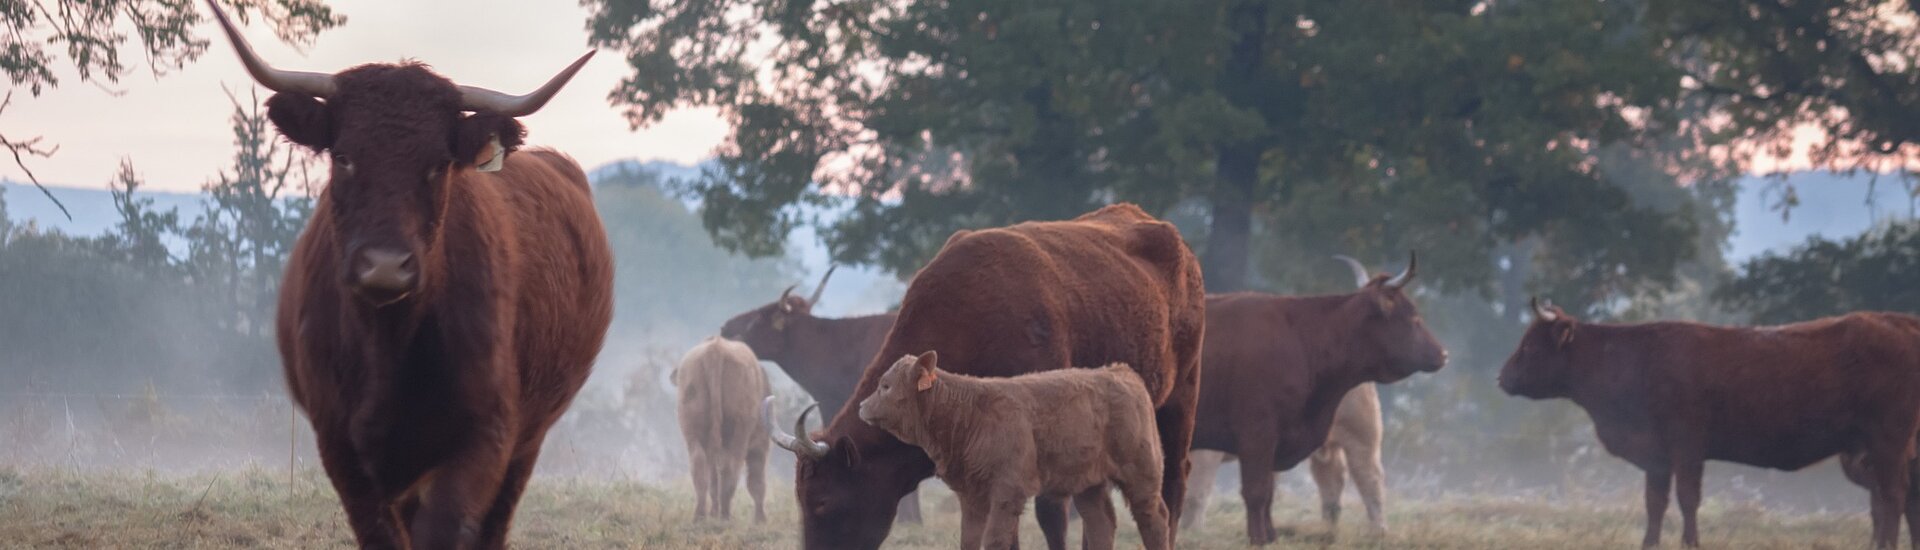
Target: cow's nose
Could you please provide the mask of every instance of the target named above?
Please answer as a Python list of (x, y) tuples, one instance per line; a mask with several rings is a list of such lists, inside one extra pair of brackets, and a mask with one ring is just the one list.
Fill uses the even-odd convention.
[(416, 264), (412, 253), (378, 248), (369, 248), (361, 251), (357, 258), (354, 271), (359, 288), (363, 291), (381, 294), (396, 294), (408, 292), (412, 289), (417, 277)]

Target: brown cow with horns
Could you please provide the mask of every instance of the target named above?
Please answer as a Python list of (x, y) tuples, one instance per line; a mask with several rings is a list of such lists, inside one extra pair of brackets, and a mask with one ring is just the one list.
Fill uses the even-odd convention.
[(1207, 300), (1208, 326), (1203, 361), (1202, 389), (1192, 447), (1238, 454), (1249, 542), (1258, 545), (1273, 543), (1278, 536), (1270, 515), (1277, 471), (1290, 469), (1325, 445), (1343, 397), (1363, 383), (1392, 383), (1421, 372), (1434, 372), (1444, 367), (1449, 355), (1430, 332), (1405, 289), (1417, 274), (1417, 257), (1410, 253), (1408, 266), (1398, 274), (1369, 276), (1357, 262), (1350, 263), (1361, 289), (1353, 293), (1312, 296), (1278, 296), (1249, 292), (1210, 296)]
[(1911, 528), (1920, 522), (1920, 511), (1910, 499), (1909, 466), (1916, 430), (1920, 428), (1920, 317), (1895, 313), (1863, 312), (1774, 327), (1723, 327), (1685, 322), (1606, 324), (1580, 322), (1554, 306), (1533, 303), (1534, 319), (1499, 376), (1499, 386), (1509, 394), (1535, 399), (1568, 398), (1588, 412), (1603, 448), (1645, 471), (1646, 528), (1643, 545), (1658, 546), (1670, 491), (1678, 496), (1683, 524), (1683, 545), (1699, 546), (1696, 518), (1705, 460), (1722, 460), (1782, 470), (1798, 470), (1840, 453), (1851, 477), (1869, 488), (1873, 545), (1888, 549), (1897, 543), (1903, 512)]
[[(898, 499), (934, 473), (928, 454), (859, 419), (855, 403), (875, 392), (879, 378), (900, 356), (934, 350), (962, 375), (1007, 377), (1035, 371), (1124, 362), (1136, 369), (1152, 397), (1164, 464), (1163, 500), (1175, 520), (1182, 502), (1188, 450), (1198, 389), (1199, 354), (1205, 326), (1204, 291), (1198, 264), (1174, 227), (1129, 204), (1117, 204), (1065, 222), (1029, 222), (1002, 228), (956, 232), (908, 286), (898, 317), (879, 353), (873, 357), (851, 400), (820, 433), (795, 436), (774, 428), (775, 443), (799, 455), (795, 485), (802, 516), (804, 549), (877, 549), (888, 535)], [(1065, 498), (1036, 498), (1035, 513), (1051, 549), (1063, 549), (1067, 517)]]
[(319, 452), (360, 546), (370, 548), (503, 548), (512, 517), (548, 429), (582, 387), (611, 318), (611, 255), (582, 170), (571, 159), (548, 149), (513, 155), (525, 132), (515, 118), (536, 112), (586, 62), (584, 56), (533, 93), (519, 97), (454, 84), (417, 63), (361, 65), (333, 75), (277, 70), (258, 58), (218, 6), (208, 2), (254, 80), (277, 92), (267, 103), (269, 117), (284, 136), (300, 145), (332, 154), (330, 179), (288, 264), (278, 309), (277, 340), (291, 396), (312, 422)]

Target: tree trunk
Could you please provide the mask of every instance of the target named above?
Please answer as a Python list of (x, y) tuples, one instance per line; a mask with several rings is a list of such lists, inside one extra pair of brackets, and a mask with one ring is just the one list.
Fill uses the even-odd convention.
[(1259, 150), (1251, 148), (1232, 147), (1223, 149), (1217, 161), (1218, 180), (1211, 195), (1212, 219), (1201, 261), (1207, 290), (1211, 293), (1247, 290), (1246, 281), (1249, 271), (1251, 219), (1253, 205), (1252, 194), (1257, 177), (1259, 158)]
[[(1262, 154), (1266, 148), (1261, 137), (1252, 137), (1236, 143), (1219, 144), (1216, 165), (1216, 181), (1211, 194), (1212, 220), (1206, 246), (1201, 259), (1207, 290), (1211, 292), (1230, 292), (1246, 290), (1250, 267), (1249, 245), (1254, 193)], [(1259, 2), (1244, 2), (1232, 7), (1230, 24), (1239, 35), (1230, 48), (1218, 88), (1235, 105), (1245, 108), (1259, 106), (1269, 92), (1258, 78), (1264, 59), (1264, 41), (1267, 30), (1267, 5)]]

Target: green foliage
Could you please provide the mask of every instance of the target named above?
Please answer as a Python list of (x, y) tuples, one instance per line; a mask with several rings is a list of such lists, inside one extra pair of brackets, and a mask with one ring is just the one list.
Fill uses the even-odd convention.
[(202, 188), (208, 197), (203, 203), (203, 213), (184, 232), (190, 253), (182, 266), (193, 281), (205, 287), (220, 289), (217, 300), (209, 301), (203, 313), (234, 331), (269, 336), (284, 265), (313, 207), (313, 185), (307, 178), (308, 154), (275, 137), (265, 114), (259, 110), (257, 96), (245, 104), (230, 96), (234, 108), (230, 116), (236, 149), (231, 173), (223, 172)]
[[(1582, 302), (1599, 303), (1669, 282), (1699, 230), (1688, 207), (1638, 201), (1601, 160), (1608, 148), (1631, 147), (1656, 184), (1673, 188), (1718, 136), (1678, 122), (1699, 107), (1678, 99), (1681, 73), (1666, 60), (1659, 35), (1642, 31), (1633, 6), (1565, 0), (1513, 4), (1289, 1), (1123, 2), (973, 0), (935, 3), (843, 2), (829, 6), (756, 0), (694, 0), (670, 3), (591, 0), (593, 43), (629, 51), (634, 71), (611, 96), (637, 125), (652, 122), (669, 108), (717, 105), (734, 127), (715, 168), (691, 186), (706, 203), (705, 225), (721, 245), (751, 254), (772, 254), (801, 219), (802, 205), (831, 203), (850, 193), (847, 217), (815, 221), (838, 260), (878, 264), (903, 276), (920, 267), (955, 229), (1071, 217), (1108, 201), (1129, 200), (1166, 215), (1191, 198), (1204, 204), (1185, 231), (1207, 264), (1210, 288), (1312, 288), (1345, 277), (1319, 265), (1331, 252), (1400, 259), (1408, 248), (1427, 252), (1426, 281), (1448, 291), (1490, 292), (1505, 247), (1534, 242), (1554, 284), (1591, 290)], [(1250, 256), (1266, 283), (1242, 284), (1233, 256)], [(752, 44), (775, 38), (770, 52)]]
[(1861, 310), (1893, 311), (1920, 314), (1920, 289), (1913, 283), (1920, 278), (1920, 222), (1908, 221), (1884, 224), (1864, 234), (1840, 240), (1813, 238), (1786, 254), (1769, 253), (1743, 263), (1742, 272), (1713, 293), (1716, 300), (1752, 315), (1753, 322), (1773, 324), (1795, 322)]
[(1806, 124), (1824, 130), (1833, 140), (1812, 150), (1812, 161), (1844, 164), (1859, 160), (1858, 153), (1893, 153), (1908, 159), (1915, 153), (1905, 146), (1920, 139), (1920, 86), (1920, 68), (1911, 61), (1920, 57), (1920, 41), (1914, 40), (1913, 25), (1920, 3), (1877, 0), (1741, 0), (1727, 1), (1646, 2), (1644, 6), (1648, 27), (1668, 36), (1666, 43), (1688, 72), (1687, 88), (1714, 99), (1716, 112), (1725, 116), (1722, 125), (1729, 131), (1760, 139), (1756, 144), (1764, 150), (1780, 151), (1792, 146), (1793, 130)]
[[(201, 35), (204, 8), (199, 0), (19, 0), (0, 3), (0, 22), (10, 31), (0, 38), (0, 71), (7, 75), (12, 87), (26, 87), (34, 96), (60, 84), (55, 68), (70, 65), (81, 82), (116, 82), (130, 70), (122, 54), (131, 37), (137, 41), (138, 53), (144, 55), (150, 71), (157, 77), (197, 59), (207, 49), (208, 40)], [(259, 16), (273, 26), (280, 40), (297, 44), (309, 43), (318, 33), (345, 24), (346, 18), (333, 12), (322, 0), (221, 0), (241, 20)]]

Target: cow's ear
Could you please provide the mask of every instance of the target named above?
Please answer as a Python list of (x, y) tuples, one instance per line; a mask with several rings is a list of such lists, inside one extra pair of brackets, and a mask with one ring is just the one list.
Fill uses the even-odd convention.
[(1394, 312), (1395, 302), (1387, 292), (1382, 291), (1373, 293), (1374, 303), (1376, 311), (1382, 317), (1390, 316)]
[(861, 461), (861, 457), (858, 448), (850, 436), (843, 435), (834, 442), (832, 448), (841, 451), (847, 467), (852, 468), (857, 467)]
[(294, 143), (308, 148), (316, 152), (321, 152), (331, 147), (333, 138), (327, 106), (313, 97), (305, 94), (276, 93), (267, 100), (266, 104), (268, 116), (280, 133)]
[[(490, 113), (473, 113), (461, 119), (457, 126), (452, 142), (452, 151), (458, 165), (462, 167), (470, 167), (492, 160), (496, 154), (503, 156), (514, 151), (523, 144), (526, 133), (525, 129), (516, 119)], [(496, 137), (501, 149), (494, 151), (491, 146)]]
[(936, 369), (937, 365), (937, 355), (935, 351), (930, 350), (921, 354), (916, 360), (916, 387), (918, 391), (925, 391), (931, 389), (937, 377)]

